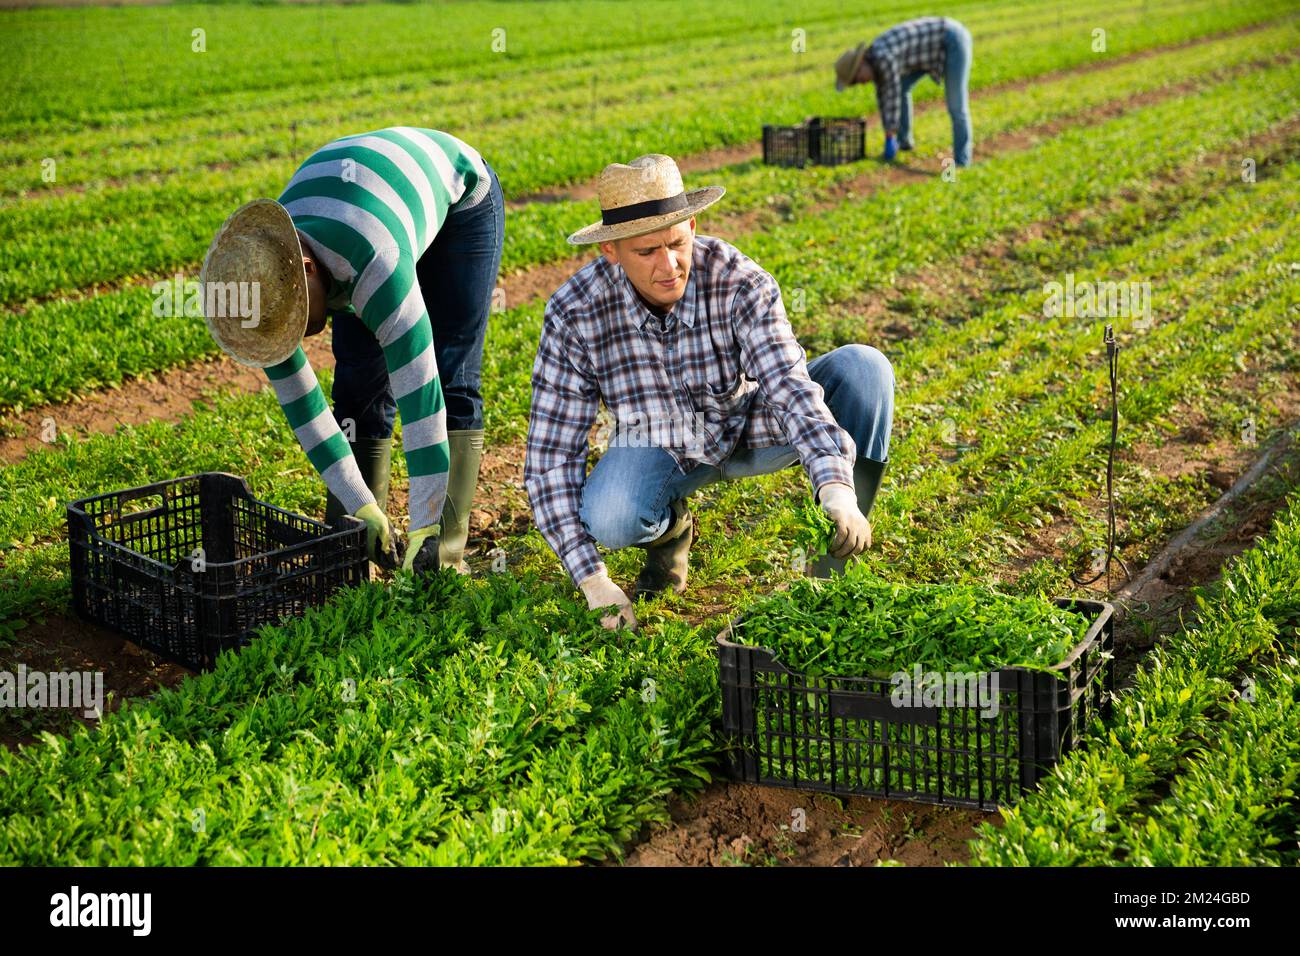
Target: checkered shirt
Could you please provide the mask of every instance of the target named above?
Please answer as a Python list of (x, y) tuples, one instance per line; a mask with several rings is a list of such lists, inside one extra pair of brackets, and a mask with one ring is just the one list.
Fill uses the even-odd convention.
[(718, 466), (740, 447), (794, 446), (814, 488), (834, 481), (852, 485), (853, 439), (835, 422), (823, 399), (823, 389), (808, 377), (805, 353), (793, 334), (775, 278), (726, 241), (702, 235), (694, 238), (691, 268), (683, 297), (662, 320), (641, 299), (621, 268), (600, 257), (580, 269), (548, 301), (532, 376), (532, 401), (526, 451), (525, 481), (536, 525), (577, 583), (605, 568), (595, 544), (581, 523), (579, 512), (593, 427), (602, 401), (611, 414), (611, 443), (662, 446), (685, 472), (702, 463)]
[(869, 47), (866, 56), (873, 72), (877, 99), (883, 126), (886, 131), (899, 129), (902, 106), (902, 81), (906, 76), (921, 71), (928, 73), (937, 83), (941, 83), (946, 63), (946, 56), (943, 42), (946, 20), (942, 17), (923, 17), (901, 23), (878, 36)]

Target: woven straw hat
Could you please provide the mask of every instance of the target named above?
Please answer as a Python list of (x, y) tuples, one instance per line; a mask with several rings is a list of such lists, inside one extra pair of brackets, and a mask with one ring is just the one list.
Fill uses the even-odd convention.
[[(262, 368), (278, 364), (292, 355), (302, 341), (308, 320), (309, 300), (302, 251), (296, 228), (286, 208), (272, 199), (258, 199), (241, 206), (221, 225), (205, 257), (200, 276), (204, 316), (210, 334), (224, 352), (243, 365)], [(242, 288), (244, 302), (255, 301), (258, 308), (254, 317), (230, 306)], [(255, 300), (249, 293), (256, 290)]]
[(658, 231), (688, 219), (720, 199), (725, 192), (724, 187), (712, 186), (685, 192), (678, 166), (668, 155), (648, 154), (633, 160), (630, 164), (613, 163), (605, 167), (600, 176), (597, 190), (603, 218), (567, 237), (570, 244), (581, 245), (625, 238)]
[(836, 92), (841, 92), (846, 88), (853, 85), (869, 46), (864, 42), (853, 48), (844, 52), (836, 61), (834, 67), (836, 78)]

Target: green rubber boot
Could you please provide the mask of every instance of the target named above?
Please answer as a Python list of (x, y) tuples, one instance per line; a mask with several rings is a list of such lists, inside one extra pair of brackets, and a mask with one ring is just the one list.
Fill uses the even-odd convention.
[(468, 538), (471, 507), (477, 488), (484, 445), (484, 431), (480, 429), (448, 431), (448, 438), (450, 459), (447, 496), (441, 518), (441, 535), (439, 541), (439, 560), (441, 566), (455, 568), (459, 573), (468, 574), (470, 570), (464, 561), (464, 552)]
[[(388, 503), (391, 459), (392, 437), (384, 439), (356, 439), (351, 447), (363, 480), (374, 496), (380, 509), (386, 512)], [(331, 493), (327, 493), (325, 523), (334, 527), (347, 512), (340, 501)]]
[(646, 561), (636, 581), (635, 597), (653, 598), (668, 590), (680, 593), (686, 589), (689, 551), (694, 537), (693, 518), (684, 501), (678, 500), (670, 504), (670, 524), (659, 538), (642, 546), (646, 551)]
[[(854, 488), (859, 510), (869, 519), (883, 476), (887, 463), (859, 457), (855, 462), (853, 469)], [(808, 573), (809, 578), (829, 578), (832, 573), (844, 573), (848, 559), (838, 558), (828, 554), (819, 557), (813, 561)]]

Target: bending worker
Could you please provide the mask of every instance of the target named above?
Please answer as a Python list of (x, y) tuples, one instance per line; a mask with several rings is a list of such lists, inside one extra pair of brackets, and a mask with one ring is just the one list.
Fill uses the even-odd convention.
[(968, 91), (973, 43), (968, 30), (956, 20), (943, 17), (923, 17), (898, 24), (877, 37), (870, 45), (863, 43), (841, 55), (835, 63), (836, 89), (842, 91), (852, 85), (874, 82), (878, 106), (885, 135), (884, 160), (893, 160), (899, 150), (910, 150), (914, 147), (912, 127), (913, 115), (911, 89), (926, 75), (944, 86), (945, 100), (952, 124), (954, 161), (957, 166), (967, 166), (971, 163), (972, 141)]
[[(618, 609), (601, 620), (606, 627), (637, 626), (630, 599), (610, 578), (596, 545), (645, 548), (646, 560), (635, 585), (638, 596), (685, 590), (694, 523), (686, 499), (705, 484), (772, 472), (800, 462), (836, 529), (830, 553), (814, 572), (825, 575), (871, 545), (869, 515), (885, 469), (893, 410), (893, 371), (882, 353), (866, 345), (847, 345), (808, 363), (787, 319), (776, 280), (728, 242), (696, 234), (695, 215), (724, 195), (719, 186), (684, 192), (679, 169), (669, 156), (654, 154), (604, 168), (598, 184), (602, 219), (568, 237), (573, 245), (598, 243), (601, 253), (560, 287), (547, 304), (532, 380), (533, 391), (524, 476), (536, 524), (592, 607)], [(589, 434), (602, 400), (616, 419), (608, 449), (588, 475)]]
[[(341, 138), (318, 149), (300, 166), (277, 201), (263, 198), (240, 207), (220, 228), (207, 254), (201, 278), (207, 302), (209, 283), (252, 282), (260, 285), (261, 316), (206, 315), (209, 329), (220, 347), (242, 364), (264, 368), (295, 434), (329, 490), (326, 520), (333, 525), (345, 512), (365, 521), (370, 559), (389, 569), (399, 561), (398, 543), (386, 513), (392, 434), (397, 410), (402, 415), (404, 451), (410, 477), (409, 526), (403, 566), (416, 572), (449, 565), (461, 570), (482, 451), (481, 355), (503, 245), (504, 205), (498, 178), (475, 149), (449, 134), (429, 129), (397, 127)], [(320, 333), (330, 317), (334, 321), (332, 348), (336, 361), (332, 415), (301, 345), (302, 336)]]

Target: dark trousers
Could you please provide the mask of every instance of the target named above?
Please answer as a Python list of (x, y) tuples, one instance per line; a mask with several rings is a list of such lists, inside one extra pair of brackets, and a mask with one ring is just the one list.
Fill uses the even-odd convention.
[[(435, 359), (446, 406), (447, 431), (483, 428), (483, 406), (481, 392), (482, 351), (500, 265), (504, 235), (504, 200), (497, 176), (490, 166), (491, 184), (488, 196), (474, 208), (450, 214), (428, 249), (417, 262), (416, 275), (432, 326)], [(354, 421), (356, 439), (391, 438), (398, 407), (390, 385), (386, 363), (378, 340), (353, 311), (332, 311), (332, 351), (337, 362), (331, 396), (336, 421)]]

